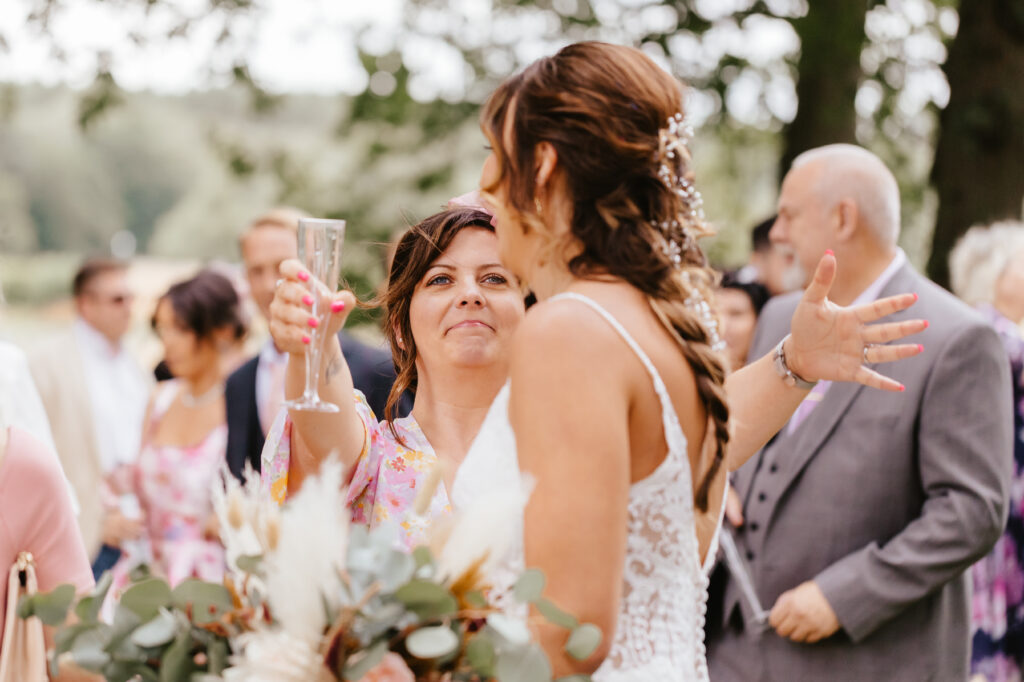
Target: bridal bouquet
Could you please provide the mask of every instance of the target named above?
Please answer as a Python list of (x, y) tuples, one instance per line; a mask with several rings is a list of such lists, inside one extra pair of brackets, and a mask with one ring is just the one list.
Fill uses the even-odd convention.
[[(349, 526), (340, 464), (331, 463), (281, 510), (259, 493), (257, 481), (243, 488), (232, 479), (214, 496), (230, 570), (222, 585), (189, 579), (172, 590), (166, 581), (140, 570), (118, 599), (111, 624), (98, 618), (110, 584), (109, 575), (73, 607), (78, 622), (58, 629), (54, 659), (69, 657), (78, 665), (115, 682), (137, 679), (158, 681), (293, 682), (318, 681), (411, 682), (421, 680), (444, 682), (549, 682), (552, 670), (541, 648), (532, 639), (524, 617), (512, 615), (532, 603), (545, 618), (570, 630), (566, 651), (582, 661), (600, 644), (601, 632), (593, 625), (581, 624), (543, 597), (544, 577), (538, 570), (524, 570), (507, 595), (495, 595), (484, 581), (510, 546), (523, 501), (519, 491), (491, 495), (475, 509), (467, 509), (431, 530), (431, 542), (409, 554), (397, 549), (394, 529)], [(28, 598), (21, 605), (22, 616), (36, 615), (49, 625), (64, 623), (74, 598), (71, 585)], [(427, 503), (437, 481), (420, 492)]]

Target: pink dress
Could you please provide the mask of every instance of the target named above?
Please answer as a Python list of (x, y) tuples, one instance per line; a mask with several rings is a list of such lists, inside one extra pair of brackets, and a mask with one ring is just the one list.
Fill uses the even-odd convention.
[[(89, 561), (78, 528), (62, 470), (56, 455), (26, 432), (13, 427), (8, 430), (9, 437), (6, 452), (0, 455), (0, 583), (0, 615), (6, 607), (7, 574), (20, 551), (31, 552), (35, 560), (39, 591), (48, 591), (65, 582), (75, 585), (77, 593), (83, 593), (93, 586), (93, 579)], [(0, 616), (0, 642), (5, 624)]]
[(157, 386), (149, 423), (143, 433), (143, 443), (134, 471), (134, 487), (145, 516), (147, 546), (140, 551), (135, 547), (129, 547), (115, 568), (115, 587), (123, 586), (131, 569), (148, 558), (139, 553), (151, 553), (153, 569), (173, 586), (191, 577), (214, 582), (222, 582), (225, 566), (224, 550), (219, 541), (203, 539), (203, 530), (213, 511), (211, 488), (225, 460), (227, 424), (217, 426), (195, 445), (185, 447), (153, 444), (151, 440), (161, 420), (180, 390), (179, 381), (171, 380)]
[[(378, 421), (362, 393), (355, 390), (354, 397), (357, 412), (366, 431), (363, 449), (353, 470), (347, 498), (353, 522), (367, 525), (372, 528), (388, 524), (397, 526), (403, 546), (410, 549), (426, 540), (426, 532), (431, 520), (451, 514), (452, 509), (448, 494), (443, 484), (439, 485), (423, 518), (410, 513), (420, 484), (439, 460), (413, 416), (396, 419), (393, 425), (405, 444), (399, 443), (386, 421)], [(263, 453), (261, 481), (263, 487), (278, 504), (283, 504), (286, 496), (292, 425), (286, 411), (282, 411), (271, 428)]]

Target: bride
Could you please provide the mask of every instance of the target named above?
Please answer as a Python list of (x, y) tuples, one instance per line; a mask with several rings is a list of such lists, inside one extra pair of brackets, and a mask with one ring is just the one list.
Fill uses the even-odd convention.
[[(487, 471), (494, 461), (518, 456), (520, 468), (537, 479), (524, 518), (525, 565), (541, 568), (548, 578), (546, 594), (563, 609), (602, 628), (606, 640), (588, 661), (577, 661), (564, 654), (565, 630), (541, 626), (539, 635), (557, 676), (593, 672), (595, 681), (707, 680), (703, 635), (708, 563), (714, 554), (727, 483), (726, 472), (739, 466), (782, 426), (807, 393), (793, 384), (829, 378), (898, 391), (903, 387), (861, 365), (865, 347), (923, 330), (924, 322), (863, 326), (915, 301), (912, 293), (852, 309), (840, 309), (826, 299), (837, 262), (826, 254), (793, 319), (793, 335), (784, 342), (780, 372), (768, 356), (727, 378), (707, 297), (713, 275), (694, 240), (706, 232), (699, 196), (693, 187), (680, 84), (637, 49), (590, 42), (571, 45), (506, 81), (489, 99), (481, 123), (493, 149), (482, 171), (481, 190), (495, 213), (501, 261), (541, 300), (522, 321), (511, 350), (510, 380), (493, 405), (459, 475)], [(889, 345), (872, 350), (872, 357), (886, 362), (917, 354), (917, 346)]]
[[(557, 675), (593, 672), (599, 682), (707, 680), (702, 639), (707, 564), (714, 553), (729, 469), (736, 469), (783, 425), (807, 393), (805, 380), (856, 381), (888, 391), (902, 387), (861, 365), (865, 348), (921, 331), (923, 322), (866, 325), (912, 304), (912, 293), (853, 308), (839, 308), (826, 299), (837, 262), (826, 254), (796, 313), (779, 362), (769, 355), (726, 378), (707, 297), (712, 274), (694, 240), (706, 232), (689, 162), (680, 85), (637, 49), (581, 42), (537, 62), (502, 85), (490, 98), (481, 122), (494, 150), (482, 172), (481, 187), (496, 215), (498, 246), (503, 264), (542, 300), (524, 316), (508, 353), (509, 383), (489, 389), (493, 402), (475, 442), (456, 472), (454, 487), (484, 495), (491, 486), (515, 484), (504, 473), (516, 462), (537, 481), (525, 515), (525, 563), (542, 569), (549, 580), (545, 594), (565, 610), (602, 628), (606, 641), (586, 662), (564, 655), (564, 629), (541, 627), (538, 634)], [(271, 310), (274, 338), (293, 351), (288, 384), (293, 394), (301, 384), (301, 337), (307, 332), (308, 304), (302, 302), (301, 265), (291, 260), (281, 266), (284, 279)], [(343, 429), (343, 416), (301, 423), (296, 413), (295, 429), (305, 442), (302, 468), (312, 472), (337, 442), (330, 434), (350, 433), (345, 450), (357, 454), (370, 443), (366, 428)], [(916, 355), (917, 345), (888, 345), (872, 349), (873, 363)], [(426, 377), (462, 359), (443, 355), (428, 367), (423, 356), (415, 360)], [(337, 297), (333, 329), (354, 305), (350, 292)], [(437, 386), (428, 397), (446, 403)]]

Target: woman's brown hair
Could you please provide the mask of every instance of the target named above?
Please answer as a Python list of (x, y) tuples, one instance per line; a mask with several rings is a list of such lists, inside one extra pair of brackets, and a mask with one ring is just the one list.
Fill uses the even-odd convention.
[(417, 350), (410, 322), (410, 304), (415, 289), (433, 263), (445, 252), (459, 232), (468, 227), (482, 228), (494, 232), (490, 215), (482, 210), (469, 207), (459, 207), (446, 210), (430, 216), (406, 231), (398, 241), (389, 271), (388, 286), (381, 299), (385, 312), (384, 331), (390, 345), (396, 371), (396, 379), (391, 389), (385, 408), (385, 417), (393, 434), (400, 443), (405, 444), (394, 426), (397, 407), (405, 390), (415, 393), (418, 379), (416, 367)]
[(670, 154), (669, 122), (683, 112), (681, 84), (637, 49), (596, 42), (582, 42), (565, 47), (554, 56), (540, 60), (507, 81), (491, 96), (482, 115), (481, 126), (493, 145), (500, 172), (493, 186), (482, 188), (491, 201), (498, 186), (508, 189), (507, 203), (526, 229), (550, 235), (539, 214), (542, 198), (536, 196), (535, 149), (541, 141), (553, 145), (574, 207), (568, 241), (559, 243), (551, 236), (551, 249), (572, 249), (568, 269), (577, 277), (608, 275), (624, 280), (644, 293), (655, 313), (679, 345), (696, 378), (699, 395), (709, 417), (705, 439), (714, 437), (714, 456), (695, 491), (695, 505), (702, 511), (707, 510), (710, 487), (723, 462), (729, 437), (724, 358), (711, 347), (711, 336), (688, 301), (700, 296), (709, 299), (714, 277), (694, 239), (708, 233), (701, 211), (686, 191), (692, 181), (688, 150), (680, 145)]

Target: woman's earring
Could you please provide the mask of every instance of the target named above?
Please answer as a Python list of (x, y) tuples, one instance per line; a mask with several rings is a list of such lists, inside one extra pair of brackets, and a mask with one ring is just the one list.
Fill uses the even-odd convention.
[(537, 214), (541, 214), (543, 209), (541, 203), (537, 197), (535, 197), (534, 200)]

